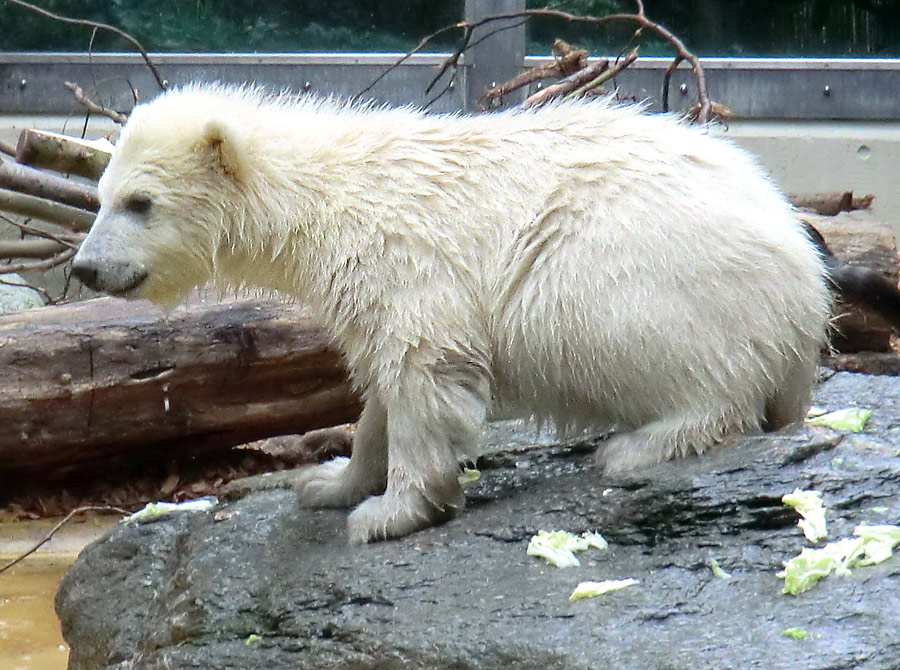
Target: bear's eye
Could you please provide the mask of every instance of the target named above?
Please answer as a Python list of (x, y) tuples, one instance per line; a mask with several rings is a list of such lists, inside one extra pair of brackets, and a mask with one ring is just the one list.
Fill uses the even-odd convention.
[(128, 197), (125, 202), (124, 206), (127, 211), (134, 214), (143, 215), (148, 213), (151, 207), (152, 203), (150, 196), (141, 193), (137, 193)]

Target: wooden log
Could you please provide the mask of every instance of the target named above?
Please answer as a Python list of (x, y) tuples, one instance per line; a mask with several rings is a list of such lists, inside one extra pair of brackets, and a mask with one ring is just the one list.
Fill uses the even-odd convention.
[(18, 163), (38, 168), (46, 168), (61, 172), (73, 174), (95, 180), (99, 179), (111, 157), (112, 144), (107, 139), (95, 140), (88, 140), (35, 129), (26, 129), (20, 134), (16, 150), (16, 159)]
[(87, 231), (91, 226), (95, 217), (93, 212), (78, 208), (60, 204), (54, 201), (0, 188), (0, 210), (57, 224), (78, 232)]
[(790, 201), (797, 207), (825, 216), (835, 216), (841, 212), (848, 211), (870, 209), (875, 197), (872, 193), (861, 196), (855, 196), (852, 191), (841, 192), (798, 195), (789, 196)]
[[(836, 257), (854, 267), (866, 267), (876, 271), (896, 286), (898, 285), (898, 257), (893, 230), (889, 224), (875, 220), (867, 211), (841, 213), (835, 217), (803, 213), (800, 217), (819, 231)], [(891, 350), (892, 326), (886, 319), (872, 310), (856, 303), (838, 301), (833, 312), (831, 345), (839, 353), (851, 353), (863, 351), (887, 352)]]
[(844, 371), (874, 375), (900, 376), (900, 355), (895, 352), (858, 352), (856, 353), (836, 354), (826, 357), (823, 363), (828, 367), (837, 371)]
[(0, 368), (4, 372), (0, 389), (0, 474), (27, 472), (66, 474), (76, 469), (101, 470), (117, 458), (157, 460), (184, 449), (225, 448), (273, 435), (297, 433), (356, 420), (361, 407), (350, 386), (338, 352), (329, 346), (329, 339), (301, 307), (270, 301), (238, 301), (182, 307), (166, 318), (148, 303), (102, 298), (81, 303), (44, 308), (0, 317)]
[(66, 205), (93, 212), (99, 211), (99, 201), (96, 188), (91, 185), (77, 182), (22, 165), (16, 164), (5, 160), (0, 162), (0, 188), (5, 188), (41, 198), (45, 198)]

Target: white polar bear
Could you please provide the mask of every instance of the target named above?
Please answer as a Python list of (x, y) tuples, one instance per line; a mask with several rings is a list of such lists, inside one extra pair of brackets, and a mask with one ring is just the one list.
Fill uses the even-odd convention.
[(777, 428), (804, 416), (830, 309), (822, 262), (784, 199), (743, 151), (672, 119), (601, 101), (556, 103), (534, 110), (470, 116), (429, 115), (411, 108), (385, 109), (310, 98), (271, 97), (256, 89), (196, 85), (169, 92), (134, 110), (100, 184), (101, 211), (75, 260), (75, 274), (95, 289), (169, 306), (211, 279), (226, 287), (258, 286), (296, 296), (308, 303), (331, 330), (366, 401), (351, 457), (308, 469), (299, 476), (298, 499), (309, 506), (354, 506), (348, 527), (355, 542), (400, 536), (440, 521), (463, 505), (458, 463), (473, 456), (486, 415), (534, 415), (563, 428), (617, 427), (598, 459), (608, 471), (622, 471), (707, 448), (733, 434)]

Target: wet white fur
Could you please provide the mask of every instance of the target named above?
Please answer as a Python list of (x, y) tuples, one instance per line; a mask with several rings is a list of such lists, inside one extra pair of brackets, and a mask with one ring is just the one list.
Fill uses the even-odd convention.
[[(146, 269), (149, 279), (126, 294), (168, 305), (210, 279), (229, 286), (262, 286), (308, 301), (332, 332), (366, 401), (350, 461), (340, 459), (304, 471), (297, 491), (302, 503), (313, 506), (358, 506), (349, 518), (351, 538), (358, 541), (400, 536), (445, 518), (462, 504), (457, 463), (472, 456), (486, 415), (536, 415), (561, 427), (614, 426), (619, 430), (599, 457), (607, 470), (625, 470), (704, 449), (729, 435), (781, 425), (801, 417), (809, 398), (829, 308), (822, 265), (788, 205), (744, 151), (671, 119), (597, 101), (553, 104), (534, 111), (470, 116), (431, 116), (412, 109), (375, 109), (312, 99), (269, 98), (257, 90), (197, 86), (170, 92), (134, 111), (99, 187), (103, 208), (80, 256), (112, 267), (99, 281), (115, 293), (123, 272)], [(141, 221), (123, 209), (124, 200), (137, 190), (153, 197), (152, 211)]]

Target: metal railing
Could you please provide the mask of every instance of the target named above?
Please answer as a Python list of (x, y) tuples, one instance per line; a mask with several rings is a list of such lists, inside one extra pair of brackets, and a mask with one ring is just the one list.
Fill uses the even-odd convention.
[[(738, 118), (794, 120), (900, 120), (900, 60), (858, 59), (735, 59), (703, 59), (711, 98), (728, 106)], [(138, 54), (28, 53), (0, 53), (0, 114), (66, 114), (81, 109), (62, 82), (74, 81), (105, 105), (126, 110), (132, 106), (134, 93), (142, 100), (158, 94), (158, 87)], [(152, 58), (170, 84), (181, 84), (197, 80), (260, 84), (277, 90), (310, 91), (347, 97), (357, 95), (397, 60), (400, 54), (155, 54)], [(444, 54), (417, 54), (393, 70), (365, 95), (375, 100), (395, 104), (424, 104), (429, 98), (423, 93), (448, 55)], [(620, 95), (646, 101), (658, 106), (664, 71), (669, 59), (640, 59), (617, 78)], [(461, 111), (479, 91), (471, 86), (471, 71), (479, 65), (471, 59), (463, 62), (450, 89), (430, 107), (437, 111)], [(696, 101), (696, 86), (689, 68), (681, 67), (671, 81), (670, 99), (674, 109), (684, 111)], [(530, 56), (524, 59), (524, 67), (530, 67), (549, 58)], [(442, 91), (450, 76), (447, 72), (431, 93)]]
[[(729, 107), (739, 119), (900, 121), (900, 60), (860, 59), (769, 59), (717, 58), (704, 59), (710, 98)], [(108, 107), (127, 111), (135, 102), (157, 95), (159, 88), (138, 54), (100, 53), (0, 53), (0, 115), (66, 114), (82, 110), (62, 84), (70, 80), (80, 85), (91, 98)], [(197, 80), (261, 84), (276, 90), (309, 91), (351, 98), (365, 89), (402, 54), (369, 53), (255, 54), (192, 54), (164, 53), (151, 56), (168, 83), (181, 84)], [(366, 91), (366, 97), (390, 104), (427, 104), (439, 91), (444, 93), (429, 107), (437, 112), (467, 109), (490, 85), (510, 78), (524, 67), (531, 67), (548, 57), (525, 56), (526, 35), (524, 22), (514, 22), (506, 26), (496, 22), (473, 33), (473, 44), (454, 72), (451, 67), (428, 95), (424, 91), (446, 61), (447, 54), (415, 54)], [(640, 59), (617, 78), (620, 95), (658, 106), (663, 76), (670, 59)], [(469, 21), (525, 9), (525, 0), (464, 0), (464, 18)], [(670, 100), (674, 110), (685, 111), (696, 102), (696, 87), (690, 70), (683, 64), (671, 81)]]

